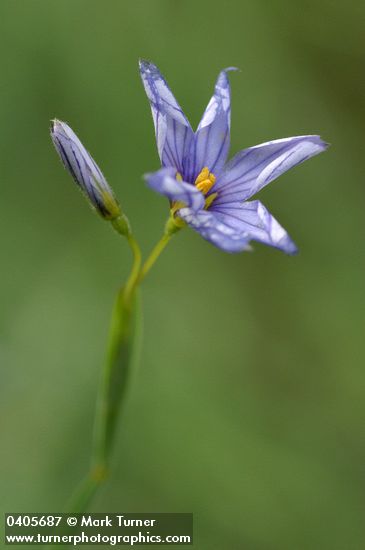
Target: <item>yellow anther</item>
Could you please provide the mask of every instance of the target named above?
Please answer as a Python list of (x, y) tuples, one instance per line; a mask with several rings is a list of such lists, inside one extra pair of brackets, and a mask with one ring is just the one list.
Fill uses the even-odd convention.
[(210, 179), (206, 179), (196, 184), (196, 188), (200, 191), (205, 195), (206, 195), (212, 186), (213, 184)]
[[(210, 190), (213, 186), (216, 180), (216, 178), (213, 173), (210, 173), (208, 167), (204, 167), (197, 177), (195, 181), (195, 186), (203, 195), (207, 195)], [(171, 203), (171, 215), (175, 220), (175, 215), (177, 211), (186, 206), (186, 204), (182, 201), (175, 201)], [(207, 209), (209, 208), (217, 196), (217, 193), (213, 193), (205, 199), (205, 204), (204, 208)], [(177, 181), (184, 181), (181, 175), (178, 171), (175, 176)]]
[(214, 184), (216, 179), (214, 175), (215, 174), (210, 173), (208, 167), (204, 167), (198, 176), (195, 181), (195, 185), (199, 191), (200, 191), (205, 195), (207, 194)]
[(209, 175), (210, 175), (208, 167), (204, 167), (196, 179), (195, 184), (196, 185), (203, 181), (207, 179), (209, 179)]

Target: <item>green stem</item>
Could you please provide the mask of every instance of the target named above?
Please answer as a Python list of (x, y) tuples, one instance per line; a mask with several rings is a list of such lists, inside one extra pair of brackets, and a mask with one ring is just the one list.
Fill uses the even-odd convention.
[(158, 258), (169, 242), (174, 234), (180, 230), (185, 224), (180, 220), (175, 218), (172, 212), (171, 215), (166, 224), (164, 233), (160, 240), (157, 243), (144, 263), (140, 271), (138, 279), (138, 283), (142, 282), (148, 273), (155, 263)]
[(133, 292), (137, 284), (138, 280), (139, 273), (141, 268), (141, 252), (138, 244), (135, 238), (132, 233), (130, 225), (128, 220), (124, 214), (121, 214), (120, 216), (112, 220), (111, 223), (115, 231), (126, 238), (131, 249), (133, 256), (133, 262), (132, 269), (129, 276), (127, 281), (124, 287), (125, 293), (129, 301), (132, 298)]
[(111, 222), (118, 233), (126, 237), (133, 254), (133, 263), (131, 271), (126, 283), (119, 291), (114, 305), (109, 335), (108, 351), (101, 383), (95, 422), (90, 471), (76, 490), (67, 507), (67, 512), (80, 513), (86, 510), (96, 492), (108, 476), (109, 460), (117, 423), (119, 410), (125, 396), (126, 384), (128, 380), (133, 347), (135, 306), (138, 285), (142, 282), (172, 237), (182, 227), (171, 216), (166, 225), (164, 234), (153, 249), (143, 265), (139, 246), (131, 232), (129, 222), (122, 216)]
[(128, 300), (131, 298), (139, 280), (139, 275), (140, 273), (142, 260), (141, 253), (139, 246), (136, 240), (132, 234), (127, 235), (127, 239), (133, 253), (134, 260), (131, 272), (125, 286), (125, 294), (128, 298)]
[[(125, 286), (120, 289), (117, 295), (112, 314), (109, 336), (108, 352), (101, 382), (95, 421), (90, 471), (76, 489), (67, 506), (67, 512), (81, 513), (86, 510), (96, 492), (108, 476), (109, 458), (121, 399), (117, 397), (125, 393), (128, 372), (118, 364), (128, 366), (130, 349), (129, 340), (132, 329), (131, 325), (132, 321), (133, 306), (138, 279), (141, 267), (141, 254), (139, 246), (135, 238), (129, 231), (125, 234), (119, 231), (119, 226), (113, 225), (116, 230), (126, 237), (133, 254), (133, 265)], [(119, 372), (115, 371), (119, 368)]]
[[(141, 254), (139, 246), (133, 235), (129, 233), (126, 237), (133, 253), (133, 265), (125, 286), (119, 290), (113, 310), (109, 335), (109, 343), (106, 364), (104, 371), (99, 400), (99, 407), (95, 421), (94, 442), (92, 458), (92, 476), (101, 482), (107, 477), (108, 469), (108, 459), (113, 438), (120, 401), (117, 393), (122, 394), (125, 390), (126, 380), (128, 372), (119, 365), (128, 365), (130, 358), (130, 341), (133, 304), (141, 266)], [(119, 372), (115, 371), (119, 366)]]
[(148, 257), (144, 263), (141, 269), (139, 276), (139, 282), (142, 282), (164, 249), (166, 247), (172, 236), (173, 235), (164, 234), (153, 249)]

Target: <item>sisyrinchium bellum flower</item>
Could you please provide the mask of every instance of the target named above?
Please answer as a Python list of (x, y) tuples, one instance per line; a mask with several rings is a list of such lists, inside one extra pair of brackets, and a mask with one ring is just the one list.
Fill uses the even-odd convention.
[(51, 130), (51, 137), (55, 147), (66, 169), (69, 171), (76, 183), (81, 189), (91, 204), (104, 219), (112, 221), (118, 218), (121, 214), (121, 208), (113, 192), (100, 169), (71, 128), (64, 122), (55, 119), (52, 121)]
[(289, 254), (296, 254), (297, 248), (287, 233), (259, 200), (247, 201), (269, 183), (294, 166), (325, 150), (327, 146), (317, 135), (306, 135), (274, 140), (238, 152), (230, 161), (226, 162), (230, 144), (230, 88), (227, 72), (235, 68), (225, 69), (219, 74), (212, 97), (195, 132), (191, 128), (190, 124), (157, 67), (152, 63), (140, 60), (140, 71), (143, 83), (150, 103), (154, 122), (158, 151), (162, 166), (160, 170), (145, 176), (148, 185), (157, 192), (168, 197), (176, 225), (188, 224), (205, 239), (227, 252), (237, 252), (249, 249), (251, 239), (278, 248)]

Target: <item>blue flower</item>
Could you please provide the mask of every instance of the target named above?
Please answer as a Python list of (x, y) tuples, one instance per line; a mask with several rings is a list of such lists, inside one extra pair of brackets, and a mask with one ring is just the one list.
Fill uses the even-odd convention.
[(157, 67), (149, 62), (140, 60), (140, 73), (151, 107), (154, 122), (158, 151), (162, 166), (157, 172), (145, 175), (147, 183), (152, 189), (169, 198), (172, 212), (177, 223), (186, 223), (207, 240), (227, 252), (237, 252), (250, 249), (249, 242), (253, 240), (278, 248), (289, 254), (295, 254), (297, 248), (287, 233), (260, 201), (249, 199), (269, 183), (294, 166), (325, 150), (327, 146), (317, 135), (298, 136), (271, 141), (239, 151), (230, 161), (226, 163), (230, 144), (230, 88), (227, 72), (233, 68), (223, 70), (218, 77), (213, 95), (195, 133)]
[(71, 128), (64, 122), (55, 119), (52, 121), (51, 130), (51, 137), (54, 145), (64, 165), (83, 192), (91, 204), (102, 217), (107, 220), (116, 220), (121, 214), (121, 210), (117, 200), (100, 169)]

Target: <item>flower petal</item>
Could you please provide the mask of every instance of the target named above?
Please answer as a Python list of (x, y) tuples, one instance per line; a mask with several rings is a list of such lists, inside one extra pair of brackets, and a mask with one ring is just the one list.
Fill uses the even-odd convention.
[(221, 220), (217, 214), (212, 211), (202, 210), (195, 212), (190, 208), (182, 208), (177, 213), (189, 226), (197, 232), (205, 239), (226, 252), (234, 253), (251, 249), (248, 243), (249, 239), (246, 230), (242, 231), (238, 228), (237, 229), (225, 223), (225, 220)]
[(207, 107), (198, 127), (195, 137), (195, 142), (192, 147), (194, 149), (191, 155), (193, 158), (188, 170), (189, 178), (193, 182), (204, 167), (208, 167), (210, 171), (216, 175), (220, 173), (227, 158), (230, 142), (230, 88), (227, 71), (236, 69), (229, 68), (222, 71), (219, 75), (215, 85), (215, 91)]
[(246, 232), (248, 240), (255, 240), (264, 244), (275, 247), (282, 250), (288, 254), (294, 254), (298, 251), (296, 246), (287, 233), (265, 207), (260, 201), (256, 201), (246, 202), (242, 204), (238, 203), (228, 203), (218, 206), (214, 203), (212, 207), (212, 211), (222, 223), (226, 223), (230, 227), (242, 232)]
[(180, 106), (177, 102), (162, 75), (156, 66), (148, 61), (140, 60), (139, 64), (142, 81), (147, 95), (150, 102), (155, 128), (157, 146), (161, 162), (163, 166), (171, 166), (175, 167), (177, 171), (183, 174), (185, 159), (189, 151), (194, 135), (189, 122), (183, 112)]
[(315, 135), (307, 135), (275, 140), (240, 151), (226, 166), (223, 173), (212, 190), (219, 193), (215, 204), (221, 204), (227, 202), (246, 200), (255, 194), (266, 185), (291, 168), (324, 151), (328, 145)]
[(181, 201), (195, 212), (204, 207), (205, 201), (203, 194), (193, 185), (176, 179), (176, 169), (170, 167), (168, 168), (163, 168), (156, 172), (147, 174), (144, 176), (148, 186), (157, 192), (169, 198), (170, 201)]

